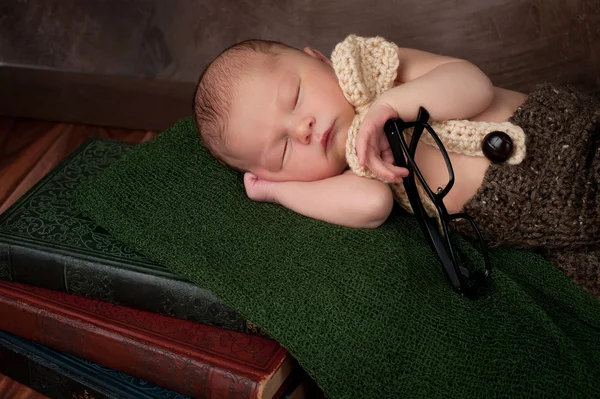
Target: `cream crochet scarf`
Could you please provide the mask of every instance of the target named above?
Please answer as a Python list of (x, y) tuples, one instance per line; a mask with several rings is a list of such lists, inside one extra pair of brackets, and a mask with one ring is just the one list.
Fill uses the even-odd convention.
[[(359, 165), (355, 146), (356, 137), (360, 124), (377, 96), (394, 86), (399, 66), (399, 59), (396, 45), (380, 37), (366, 38), (351, 35), (335, 47), (331, 57), (334, 69), (346, 99), (355, 107), (355, 116), (349, 130), (346, 145), (346, 157), (350, 168), (360, 176), (376, 178), (374, 174), (365, 167)], [(448, 151), (474, 156), (484, 156), (481, 148), (482, 139), (490, 132), (498, 130), (507, 133), (513, 141), (513, 152), (506, 162), (510, 164), (519, 164), (525, 158), (525, 134), (521, 128), (508, 122), (499, 123), (483, 122), (476, 122), (465, 120), (450, 120), (441, 122), (429, 122)], [(403, 184), (391, 184), (395, 197), (406, 210), (412, 211)], [(419, 193), (426, 209), (430, 215), (434, 214), (434, 207), (418, 183)], [(425, 135), (422, 139), (427, 144), (434, 145), (433, 139)]]

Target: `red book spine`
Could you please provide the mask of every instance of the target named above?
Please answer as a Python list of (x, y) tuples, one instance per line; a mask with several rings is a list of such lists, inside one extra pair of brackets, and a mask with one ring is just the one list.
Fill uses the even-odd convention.
[(100, 301), (7, 281), (0, 281), (0, 329), (64, 352), (86, 359), (178, 392), (198, 398), (225, 398), (229, 397), (262, 398), (265, 386), (279, 368), (285, 377), (292, 370), (294, 362), (285, 349), (270, 339), (137, 310)]

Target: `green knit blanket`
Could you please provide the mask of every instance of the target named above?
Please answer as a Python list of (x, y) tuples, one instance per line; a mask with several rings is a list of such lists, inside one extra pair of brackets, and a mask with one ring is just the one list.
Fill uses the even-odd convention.
[(600, 397), (600, 303), (574, 284), (546, 260), (534, 253), (501, 249), (492, 250), (493, 274), (485, 295), (474, 302), (457, 295), (450, 288), (436, 259), (424, 240), (415, 219), (395, 211), (387, 222), (376, 230), (345, 228), (306, 218), (277, 205), (253, 202), (245, 196), (241, 175), (218, 164), (200, 144), (192, 119), (183, 120), (153, 140), (136, 146), (119, 161), (78, 189), (79, 206), (111, 234), (182, 276), (211, 291), (250, 320), (263, 327), (297, 359), (330, 398), (385, 398)]

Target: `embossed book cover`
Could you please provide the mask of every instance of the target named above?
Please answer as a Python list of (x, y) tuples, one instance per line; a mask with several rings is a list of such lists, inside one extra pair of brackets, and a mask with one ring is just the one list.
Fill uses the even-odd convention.
[(255, 327), (211, 293), (172, 274), (165, 268), (124, 245), (79, 212), (75, 205), (74, 190), (86, 179), (110, 165), (133, 145), (107, 139), (93, 138), (84, 143), (0, 216), (0, 279), (9, 280), (102, 300), (131, 307), (244, 332), (258, 332)]
[(286, 379), (302, 371), (296, 361), (274, 340), (263, 337), (111, 304), (106, 302), (13, 282), (0, 281), (0, 329), (56, 350), (68, 353), (177, 392), (197, 398), (221, 398), (230, 397), (252, 399), (264, 399), (279, 398)]

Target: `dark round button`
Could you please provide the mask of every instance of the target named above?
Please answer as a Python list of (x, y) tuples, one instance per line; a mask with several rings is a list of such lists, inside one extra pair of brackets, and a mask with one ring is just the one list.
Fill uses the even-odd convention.
[(507, 133), (500, 131), (493, 131), (485, 136), (482, 143), (482, 150), (486, 157), (492, 162), (497, 163), (505, 162), (510, 156), (513, 150), (513, 142), (511, 138)]

